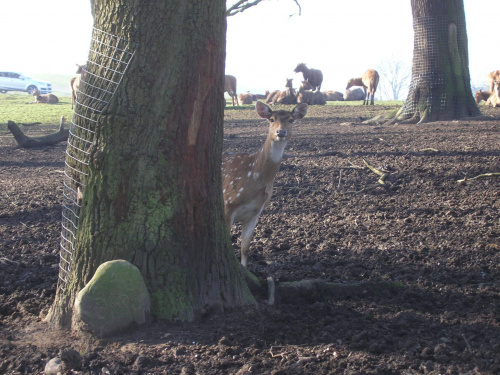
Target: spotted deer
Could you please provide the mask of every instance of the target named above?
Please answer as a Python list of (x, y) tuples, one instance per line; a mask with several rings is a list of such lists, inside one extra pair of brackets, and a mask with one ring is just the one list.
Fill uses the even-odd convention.
[(286, 145), (292, 134), (292, 125), (295, 120), (301, 119), (307, 114), (308, 105), (304, 103), (296, 105), (292, 111), (282, 110), (271, 110), (264, 102), (256, 101), (256, 110), (259, 116), (268, 120), (269, 126), (269, 132), (262, 148), (253, 154), (242, 153), (228, 154), (223, 155), (222, 168), (224, 205), (227, 226), (230, 230), (234, 222), (241, 222), (242, 226), (241, 239), (241, 264), (246, 267), (248, 260), (248, 251), (251, 239), (259, 217), (272, 195), (274, 181), (280, 165)]

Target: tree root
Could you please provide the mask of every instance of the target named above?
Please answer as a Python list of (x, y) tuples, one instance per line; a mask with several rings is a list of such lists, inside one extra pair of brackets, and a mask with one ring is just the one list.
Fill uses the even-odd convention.
[(303, 280), (295, 282), (286, 282), (275, 284), (275, 294), (274, 303), (279, 304), (289, 304), (296, 303), (303, 304), (314, 303), (325, 298), (337, 298), (342, 299), (347, 297), (369, 295), (378, 294), (393, 293), (404, 288), (401, 284), (387, 282), (343, 283), (335, 283), (317, 279)]
[(254, 295), (258, 295), (263, 299), (267, 299), (268, 305), (287, 304), (311, 304), (329, 298), (336, 298), (341, 299), (354, 296), (375, 295), (393, 294), (403, 290), (404, 286), (401, 284), (393, 282), (368, 282), (346, 283), (335, 283), (317, 279), (309, 279), (292, 282), (276, 282), (272, 277), (268, 277), (266, 282), (262, 282), (248, 270), (241, 267), (250, 290)]
[(62, 142), (67, 140), (69, 136), (69, 130), (64, 128), (64, 124), (65, 120), (64, 115), (61, 119), (60, 126), (58, 132), (44, 136), (34, 138), (26, 136), (16, 123), (12, 121), (8, 120), (8, 129), (10, 130), (18, 144), (17, 148), (35, 148), (49, 146)]

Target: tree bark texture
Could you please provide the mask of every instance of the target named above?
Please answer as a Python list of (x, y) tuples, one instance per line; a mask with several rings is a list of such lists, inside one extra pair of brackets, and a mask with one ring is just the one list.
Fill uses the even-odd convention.
[(412, 78), (407, 99), (398, 119), (410, 122), (426, 122), (431, 121), (459, 119), (476, 116), (480, 114), (471, 92), (468, 55), (468, 47), (463, 0), (411, 0), (414, 32), (414, 50), (413, 55)]
[[(156, 318), (190, 320), (209, 311), (220, 311), (253, 302), (233, 252), (224, 219), (220, 174), (223, 125), (223, 91), (226, 25), (224, 0), (173, 0), (167, 1), (93, 0), (92, 7), (95, 28), (128, 40), (135, 46), (135, 53), (110, 104), (101, 115), (95, 129), (95, 141), (91, 148), (88, 181), (84, 194), (70, 276), (65, 290), (59, 289), (47, 320), (55, 327), (70, 327), (73, 302), (76, 294), (92, 276), (99, 265), (111, 259), (125, 259), (137, 266), (142, 273), (151, 296), (153, 313)], [(96, 73), (97, 68), (89, 66), (89, 74)]]

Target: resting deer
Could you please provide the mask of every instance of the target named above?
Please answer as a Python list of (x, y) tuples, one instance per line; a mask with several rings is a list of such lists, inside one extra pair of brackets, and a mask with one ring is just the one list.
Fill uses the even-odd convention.
[(57, 96), (53, 94), (41, 94), (39, 90), (35, 89), (32, 94), (35, 98), (35, 101), (31, 103), (43, 103), (54, 104), (58, 103), (59, 100)]
[(241, 247), (241, 264), (246, 267), (248, 259), (248, 251), (253, 233), (261, 213), (271, 197), (275, 177), (279, 169), (286, 144), (291, 137), (293, 121), (302, 119), (307, 113), (308, 105), (304, 103), (297, 105), (292, 111), (282, 110), (273, 111), (265, 104), (258, 101), (255, 106), (259, 116), (268, 120), (269, 124), (269, 132), (264, 144), (260, 150), (252, 154), (240, 153), (223, 155), (222, 168), (224, 203), (226, 222), (229, 230), (235, 222), (242, 222)]
[(480, 104), (481, 101), (487, 101), (491, 94), (491, 92), (489, 91), (482, 91), (481, 89), (475, 92), (475, 100), (477, 104)]
[(359, 78), (351, 78), (348, 82), (346, 89), (347, 90), (353, 86), (361, 86), (364, 91), (364, 98), (363, 105), (368, 105), (370, 100), (371, 95), (371, 100), (370, 104), (374, 106), (374, 95), (376, 91), (379, 81), (379, 75), (377, 71), (372, 69), (370, 69), (365, 72), (363, 76)]

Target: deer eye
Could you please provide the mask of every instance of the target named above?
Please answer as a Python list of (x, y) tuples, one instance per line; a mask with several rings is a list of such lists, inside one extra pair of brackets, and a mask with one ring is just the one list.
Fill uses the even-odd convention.
[(269, 119), (270, 122), (274, 122), (275, 121), (274, 118), (269, 118)]

